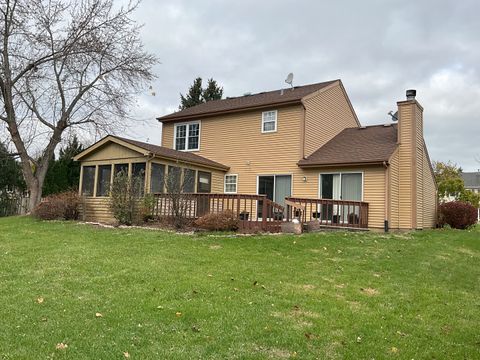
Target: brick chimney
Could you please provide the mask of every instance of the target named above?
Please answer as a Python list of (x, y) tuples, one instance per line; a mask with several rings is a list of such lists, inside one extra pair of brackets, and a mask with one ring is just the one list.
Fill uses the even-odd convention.
[(424, 173), (424, 151), (423, 128), (423, 107), (416, 101), (416, 90), (406, 90), (406, 100), (397, 102), (398, 108), (398, 133), (399, 155), (399, 227), (405, 229), (421, 229), (423, 226), (423, 209), (424, 183), (423, 179)]

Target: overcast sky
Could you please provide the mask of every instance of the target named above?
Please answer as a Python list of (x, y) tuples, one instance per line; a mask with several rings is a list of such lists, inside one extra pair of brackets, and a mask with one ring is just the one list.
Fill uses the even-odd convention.
[(159, 144), (161, 129), (155, 118), (176, 110), (179, 103), (179, 92), (185, 93), (195, 77), (214, 78), (223, 86), (225, 96), (237, 96), (247, 92), (257, 92), (277, 89), (284, 85), (284, 80), (289, 71), (294, 73), (294, 86), (341, 78), (361, 123), (366, 125), (390, 122), (387, 112), (396, 109), (396, 101), (405, 99), (405, 89), (413, 88), (417, 90), (417, 99), (424, 107), (424, 129), (426, 141), (432, 160), (452, 160), (470, 172), (480, 167), (474, 156), (480, 157), (480, 0), (447, 1), (435, 0), (399, 1), (395, 0), (309, 1), (171, 1), (143, 0), (136, 14), (138, 21), (145, 24), (142, 35), (146, 48), (157, 56), (161, 62), (155, 69), (158, 78), (153, 85), (155, 96), (146, 93), (139, 100), (135, 115), (145, 121), (143, 126), (133, 125), (127, 135)]

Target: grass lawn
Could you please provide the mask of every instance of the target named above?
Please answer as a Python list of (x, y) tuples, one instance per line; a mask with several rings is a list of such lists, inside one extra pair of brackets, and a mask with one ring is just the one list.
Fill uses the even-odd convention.
[(480, 229), (468, 231), (439, 230), (397, 235), (362, 233), (326, 233), (286, 236), (231, 237), (224, 235), (177, 235), (159, 231), (132, 229), (106, 229), (70, 222), (40, 222), (27, 217), (0, 218), (0, 359), (278, 359), (287, 358), (312, 359), (480, 359)]

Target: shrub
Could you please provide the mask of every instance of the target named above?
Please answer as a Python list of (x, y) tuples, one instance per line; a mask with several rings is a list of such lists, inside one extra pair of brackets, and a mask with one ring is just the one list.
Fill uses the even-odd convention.
[(68, 191), (61, 193), (47, 196), (33, 211), (33, 215), (43, 220), (77, 220), (79, 215), (78, 207), (80, 200), (77, 191)]
[(134, 223), (141, 223), (140, 219), (142, 216), (140, 206), (140, 200), (143, 195), (143, 176), (135, 176), (129, 177), (127, 172), (121, 170), (114, 178), (111, 188), (110, 201), (110, 208), (112, 211), (114, 217), (121, 225), (131, 225)]
[(469, 203), (458, 201), (450, 202), (444, 203), (439, 206), (439, 214), (438, 218), (439, 226), (443, 226), (448, 225), (453, 228), (460, 229), (465, 229), (477, 223), (477, 209)]
[(196, 220), (195, 223), (196, 226), (202, 229), (213, 231), (234, 231), (238, 230), (239, 221), (235, 213), (231, 210), (227, 210), (222, 212), (216, 213), (210, 213), (203, 216)]

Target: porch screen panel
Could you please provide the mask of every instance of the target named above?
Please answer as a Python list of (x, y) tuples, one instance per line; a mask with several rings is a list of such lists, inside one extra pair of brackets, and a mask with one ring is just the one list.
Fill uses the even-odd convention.
[(111, 165), (102, 165), (98, 167), (97, 197), (98, 196), (107, 196), (109, 195), (110, 187), (111, 173), (112, 167)]
[(342, 200), (358, 201), (362, 200), (362, 173), (346, 173), (342, 175)]
[(181, 170), (179, 167), (173, 166), (169, 166), (168, 168), (167, 183), (167, 192), (173, 193), (177, 193), (180, 192), (181, 188)]
[(134, 182), (139, 188), (139, 192), (143, 197), (145, 186), (145, 179), (146, 163), (133, 163), (132, 166), (132, 177), (135, 178)]
[(95, 173), (95, 166), (83, 166), (82, 185), (82, 192), (81, 192), (83, 196), (93, 196), (94, 189)]
[(165, 170), (165, 165), (161, 164), (153, 163), (151, 165), (151, 172), (150, 189), (151, 193), (162, 193), (164, 192)]
[(186, 193), (193, 193), (195, 190), (195, 179), (196, 171), (191, 169), (186, 168), (184, 169), (183, 178), (183, 192)]
[(128, 163), (123, 163), (119, 164), (115, 164), (114, 167), (114, 175), (115, 177), (120, 173), (124, 173), (122, 174), (128, 175), (128, 171), (129, 167)]

